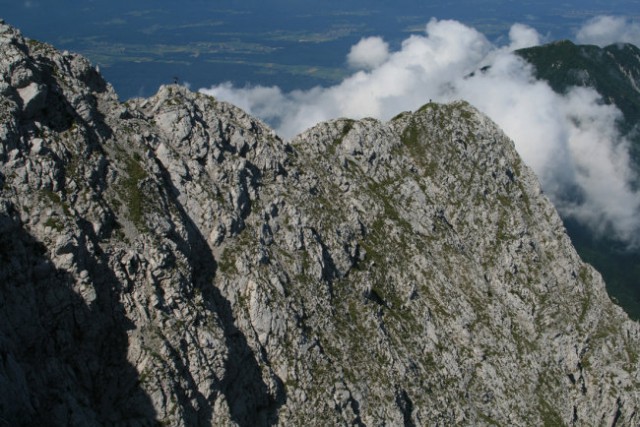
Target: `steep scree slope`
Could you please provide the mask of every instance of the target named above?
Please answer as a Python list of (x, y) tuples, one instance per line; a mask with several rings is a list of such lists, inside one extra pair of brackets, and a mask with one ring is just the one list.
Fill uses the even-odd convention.
[(288, 143), (237, 108), (178, 86), (163, 86), (155, 96), (119, 104), (113, 90), (83, 58), (22, 37), (6, 24), (0, 28), (0, 425), (348, 425), (638, 425), (639, 327), (608, 299), (600, 276), (577, 257), (557, 214), (505, 135), (488, 119), (463, 102), (446, 105), (428, 104), (415, 113), (404, 113), (389, 122), (338, 120), (320, 124)]

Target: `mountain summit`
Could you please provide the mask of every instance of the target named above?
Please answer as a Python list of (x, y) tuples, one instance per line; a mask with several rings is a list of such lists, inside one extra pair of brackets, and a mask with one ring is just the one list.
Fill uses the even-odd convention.
[(323, 122), (286, 143), (264, 124), (235, 107), (178, 86), (163, 86), (154, 97), (119, 103), (112, 89), (85, 59), (23, 37), (3, 22), (0, 34), (0, 425), (410, 425), (639, 425), (640, 328), (608, 299), (601, 276), (578, 257), (553, 206), (542, 193), (534, 174), (522, 163), (511, 142), (488, 118), (463, 101), (445, 105), (431, 103), (383, 123), (372, 119)]

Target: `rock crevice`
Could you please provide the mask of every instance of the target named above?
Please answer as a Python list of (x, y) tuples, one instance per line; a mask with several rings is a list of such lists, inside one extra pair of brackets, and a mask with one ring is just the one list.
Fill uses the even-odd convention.
[(339, 119), (319, 124), (286, 143), (264, 124), (233, 106), (176, 85), (162, 86), (154, 97), (119, 102), (115, 93), (85, 59), (25, 38), (16, 30), (0, 23), (0, 422), (15, 425), (308, 425), (638, 425), (640, 328), (608, 299), (601, 276), (580, 260), (566, 235), (561, 220), (506, 136), (487, 118), (466, 103), (430, 104), (389, 121)]

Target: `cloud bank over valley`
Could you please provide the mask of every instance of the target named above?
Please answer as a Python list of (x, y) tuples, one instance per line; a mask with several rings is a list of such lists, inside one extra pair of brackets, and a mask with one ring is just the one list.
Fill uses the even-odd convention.
[(576, 42), (583, 44), (594, 44), (602, 47), (616, 43), (630, 43), (640, 47), (640, 23), (636, 22), (624, 17), (604, 16), (598, 16), (588, 21), (576, 34)]
[[(511, 26), (508, 43), (502, 46), (494, 45), (480, 32), (457, 21), (432, 19), (426, 25), (424, 34), (407, 37), (397, 51), (390, 51), (389, 45), (380, 37), (363, 38), (347, 52), (346, 63), (355, 71), (337, 85), (284, 93), (280, 88), (260, 86), (237, 87), (227, 82), (200, 91), (235, 104), (269, 123), (285, 138), (290, 138), (321, 121), (342, 117), (357, 118), (370, 117), (387, 120), (403, 111), (414, 110), (431, 100), (444, 103), (463, 98), (492, 118), (514, 142), (525, 161), (537, 173), (543, 187), (563, 214), (576, 218), (599, 233), (608, 233), (636, 246), (640, 244), (640, 195), (630, 185), (633, 175), (628, 154), (629, 142), (619, 134), (615, 122), (622, 116), (615, 107), (604, 104), (597, 92), (584, 88), (574, 88), (564, 95), (558, 95), (544, 82), (535, 80), (531, 66), (511, 52), (516, 49), (538, 45), (546, 40), (532, 28), (519, 24)], [(621, 18), (599, 17), (588, 22), (576, 34), (576, 41), (609, 44), (610, 40), (640, 43), (640, 32), (637, 24)]]

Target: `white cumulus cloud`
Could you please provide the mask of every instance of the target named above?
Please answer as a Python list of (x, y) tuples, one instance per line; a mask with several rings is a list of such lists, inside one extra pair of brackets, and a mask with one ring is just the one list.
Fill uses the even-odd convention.
[(354, 45), (351, 49), (347, 57), (347, 61), (350, 67), (357, 69), (372, 69), (379, 66), (386, 61), (389, 55), (389, 45), (380, 37), (369, 37), (361, 39), (356, 45)]
[(517, 23), (512, 25), (509, 32), (509, 38), (511, 42), (508, 48), (510, 50), (516, 50), (539, 45), (541, 42), (541, 36), (536, 30), (528, 26)]
[(576, 42), (583, 44), (593, 44), (601, 47), (620, 42), (629, 43), (640, 45), (640, 23), (624, 17), (608, 16), (597, 16), (586, 23), (576, 34)]
[[(518, 24), (512, 26), (506, 46), (495, 46), (476, 30), (455, 21), (433, 19), (426, 25), (424, 34), (409, 36), (397, 51), (391, 52), (381, 38), (362, 39), (349, 53), (350, 64), (355, 53), (371, 43), (384, 55), (362, 55), (361, 68), (334, 86), (285, 93), (278, 88), (257, 86), (238, 88), (227, 82), (201, 91), (233, 103), (272, 124), (282, 136), (289, 138), (321, 121), (339, 117), (361, 118), (372, 117), (387, 120), (402, 111), (414, 110), (431, 100), (442, 102), (465, 99), (492, 118), (515, 143), (517, 149), (525, 161), (538, 175), (545, 190), (564, 214), (572, 216), (600, 232), (608, 232), (635, 245), (640, 244), (640, 196), (629, 184), (632, 178), (626, 140), (617, 132), (616, 122), (621, 113), (612, 106), (604, 105), (598, 94), (591, 89), (577, 88), (564, 95), (557, 94), (545, 83), (534, 79), (531, 67), (523, 60), (512, 53), (512, 49), (536, 45), (542, 38), (533, 28)], [(568, 189), (579, 193), (579, 197), (565, 198)]]

